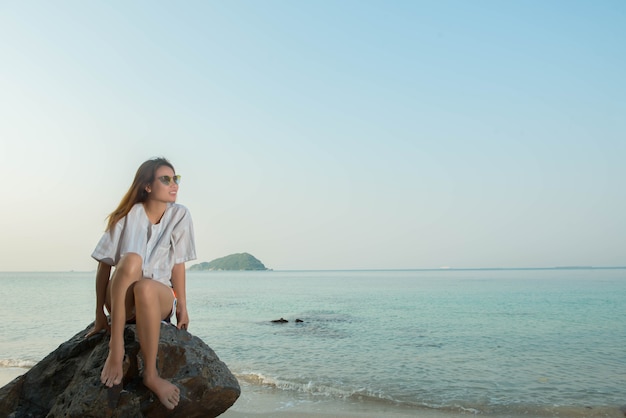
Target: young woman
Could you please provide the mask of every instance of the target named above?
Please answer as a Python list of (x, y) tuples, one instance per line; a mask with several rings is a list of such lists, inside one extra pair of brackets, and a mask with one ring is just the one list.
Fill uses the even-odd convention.
[[(157, 395), (162, 404), (169, 409), (174, 409), (179, 402), (180, 389), (159, 376), (156, 365), (161, 322), (176, 314), (178, 329), (187, 329), (189, 319), (186, 305), (185, 272), (185, 262), (196, 258), (193, 227), (190, 213), (186, 207), (175, 203), (179, 186), (180, 176), (175, 174), (174, 166), (164, 158), (147, 160), (138, 169), (132, 184), (117, 208), (109, 215), (107, 229), (91, 256), (99, 262), (96, 275), (96, 316), (94, 326), (87, 336), (106, 330), (110, 332), (109, 352), (101, 374), (101, 382), (109, 388), (121, 384), (123, 376), (124, 346), (124, 329), (127, 321), (136, 321), (136, 328), (144, 361), (143, 383)], [(104, 311), (104, 306), (110, 314), (110, 326)], [(116, 267), (111, 276), (112, 265)]]

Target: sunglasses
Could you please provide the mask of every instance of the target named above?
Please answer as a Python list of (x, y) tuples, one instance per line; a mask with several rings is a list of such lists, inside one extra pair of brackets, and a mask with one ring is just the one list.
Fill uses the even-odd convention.
[(172, 177), (167, 175), (159, 177), (158, 176), (158, 180), (165, 185), (168, 186), (170, 185), (172, 181), (176, 184), (178, 185), (180, 183), (181, 177), (180, 175), (176, 175)]

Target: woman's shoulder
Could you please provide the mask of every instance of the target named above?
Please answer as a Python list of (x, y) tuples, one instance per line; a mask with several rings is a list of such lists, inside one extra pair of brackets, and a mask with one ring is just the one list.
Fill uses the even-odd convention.
[(181, 218), (185, 217), (190, 216), (190, 214), (189, 209), (185, 206), (178, 203), (171, 203), (168, 208), (168, 211), (170, 211), (173, 217), (177, 218)]
[(170, 203), (169, 206), (170, 210), (171, 210), (175, 212), (189, 212), (189, 209), (185, 206), (181, 204), (177, 203)]
[(145, 213), (145, 209), (142, 202), (136, 202), (131, 208), (129, 212), (130, 213), (142, 212)]
[(137, 220), (141, 219), (142, 216), (145, 217), (145, 211), (142, 203), (135, 203), (130, 209), (121, 219), (120, 218), (110, 230), (120, 230), (124, 229), (125, 225), (129, 223), (134, 224)]
[(128, 213), (125, 217), (126, 218), (132, 222), (137, 220), (142, 219), (145, 217), (147, 217), (144, 206), (141, 202), (137, 202), (139, 203), (134, 204)]

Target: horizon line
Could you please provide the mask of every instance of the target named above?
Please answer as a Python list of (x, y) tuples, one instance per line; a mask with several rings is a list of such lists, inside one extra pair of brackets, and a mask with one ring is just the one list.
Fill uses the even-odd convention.
[[(292, 272), (319, 271), (325, 272), (336, 271), (432, 271), (487, 271), (510, 270), (613, 270), (626, 269), (626, 266), (563, 266), (541, 267), (449, 267), (428, 268), (360, 268), (312, 269), (277, 269), (267, 268), (264, 270), (206, 270), (190, 271), (192, 273), (197, 272), (222, 272), (261, 271)], [(77, 270), (72, 269), (68, 270), (30, 270), (26, 271), (8, 270), (2, 270), (0, 273), (90, 273), (97, 270)], [(185, 269), (189, 272), (189, 266)]]

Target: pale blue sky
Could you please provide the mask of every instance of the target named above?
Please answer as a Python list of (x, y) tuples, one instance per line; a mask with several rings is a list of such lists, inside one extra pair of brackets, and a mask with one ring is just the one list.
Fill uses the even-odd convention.
[(0, 217), (0, 270), (90, 270), (96, 266), (90, 255), (103, 230), (105, 217), (119, 202), (140, 163), (153, 156), (167, 156), (184, 177), (178, 202), (189, 207), (194, 217), (199, 263), (236, 252), (250, 252), (273, 269), (337, 269), (463, 267), (532, 267), (574, 265), (626, 266), (626, 3), (622, 1), (341, 1), (0, 2), (0, 167), (3, 195)]

